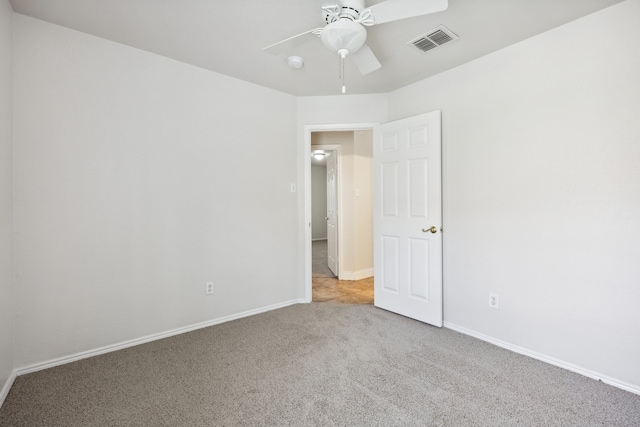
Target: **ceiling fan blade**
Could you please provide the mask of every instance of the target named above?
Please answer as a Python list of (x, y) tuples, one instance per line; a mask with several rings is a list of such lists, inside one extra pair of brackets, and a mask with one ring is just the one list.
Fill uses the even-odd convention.
[(442, 11), (448, 9), (448, 0), (387, 0), (365, 9), (361, 15), (364, 18), (362, 23), (365, 25), (373, 25), (385, 23), (428, 14)]
[(291, 53), (292, 50), (299, 46), (308, 42), (313, 39), (317, 39), (322, 31), (322, 28), (316, 28), (303, 33), (299, 34), (263, 48), (263, 51), (274, 55), (278, 55), (284, 53)]
[(382, 67), (380, 63), (373, 52), (366, 43), (361, 48), (351, 55), (353, 59), (361, 74), (364, 75), (368, 74)]

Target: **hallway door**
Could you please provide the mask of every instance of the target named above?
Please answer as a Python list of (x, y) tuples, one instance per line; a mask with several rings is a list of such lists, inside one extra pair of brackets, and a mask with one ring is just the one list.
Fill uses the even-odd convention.
[(375, 306), (440, 327), (443, 323), (442, 294), (442, 248), (441, 131), (441, 117), (440, 110), (374, 127), (374, 302)]
[(326, 171), (327, 183), (327, 214), (326, 218), (327, 224), (327, 242), (328, 264), (329, 268), (335, 276), (339, 276), (338, 265), (338, 234), (337, 193), (337, 156), (335, 151), (329, 151), (327, 157)]

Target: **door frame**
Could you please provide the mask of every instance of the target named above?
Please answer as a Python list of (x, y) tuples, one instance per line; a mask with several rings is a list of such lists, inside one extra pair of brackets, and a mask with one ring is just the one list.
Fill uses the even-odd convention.
[[(304, 152), (303, 157), (304, 183), (305, 200), (304, 213), (304, 301), (308, 302), (312, 302), (312, 254), (311, 247), (312, 243), (311, 230), (311, 164), (310, 160), (311, 152), (311, 133), (316, 132), (371, 130), (381, 123), (346, 123), (342, 124), (317, 124), (304, 126)], [(339, 231), (339, 249), (339, 271), (342, 264), (340, 257), (342, 252), (341, 245), (340, 228)]]

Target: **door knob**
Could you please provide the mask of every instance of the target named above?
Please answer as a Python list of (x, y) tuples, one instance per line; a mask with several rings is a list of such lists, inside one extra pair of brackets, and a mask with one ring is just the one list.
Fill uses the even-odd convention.
[(431, 227), (427, 229), (424, 229), (423, 227), (422, 232), (430, 232), (434, 234), (437, 232), (437, 228), (434, 226)]

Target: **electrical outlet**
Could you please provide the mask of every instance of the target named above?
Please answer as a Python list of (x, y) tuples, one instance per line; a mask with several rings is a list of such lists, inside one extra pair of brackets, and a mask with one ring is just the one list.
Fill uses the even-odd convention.
[(214, 283), (215, 282), (209, 281), (207, 282), (206, 283), (205, 290), (205, 294), (208, 295), (213, 294), (214, 287)]
[(490, 307), (495, 309), (499, 309), (499, 295), (494, 293), (489, 293), (489, 305)]

